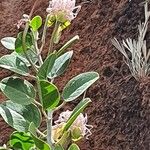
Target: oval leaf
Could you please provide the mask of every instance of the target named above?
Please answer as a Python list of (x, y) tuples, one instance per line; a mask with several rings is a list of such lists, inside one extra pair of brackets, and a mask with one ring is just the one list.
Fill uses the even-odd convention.
[(52, 68), (50, 73), (48, 75), (49, 78), (52, 79), (64, 73), (64, 72), (67, 68), (71, 58), (73, 54), (73, 51), (68, 51), (70, 52), (67, 52), (56, 59), (54, 64)]
[(75, 108), (72, 113), (70, 117), (67, 121), (65, 126), (63, 130), (64, 132), (68, 130), (73, 123), (80, 114), (80, 113), (84, 112), (83, 111), (91, 101), (89, 98), (86, 98), (82, 100)]
[(51, 70), (55, 62), (56, 56), (55, 52), (54, 54), (53, 52), (52, 54), (48, 56), (46, 60), (45, 60), (43, 64), (40, 68), (38, 74), (39, 79), (46, 79), (48, 75), (48, 74)]
[(83, 73), (75, 77), (68, 82), (63, 91), (62, 95), (65, 101), (67, 102), (71, 101), (75, 99), (85, 92), (97, 79), (98, 81), (99, 75), (99, 74), (95, 72), (85, 72), (87, 73)]
[(12, 37), (4, 37), (6, 38), (2, 38), (1, 41), (2, 45), (6, 48), (10, 50), (15, 50), (15, 44), (16, 38)]
[(20, 150), (18, 149), (23, 150), (28, 150), (33, 147), (34, 147), (34, 142), (32, 138), (29, 133), (21, 132), (15, 132), (11, 135), (10, 139), (9, 143), (10, 141), (10, 146), (14, 148), (15, 149), (17, 149)]
[(79, 150), (81, 149), (77, 146), (79, 145), (76, 145), (74, 142), (69, 148), (68, 150)]
[[(18, 53), (23, 53), (22, 41), (23, 33), (24, 32), (20, 32), (17, 37), (16, 41), (15, 42), (15, 51)], [(31, 47), (33, 45), (32, 41), (32, 37), (30, 33), (27, 33), (26, 38), (26, 47), (27, 49)]]
[(40, 127), (39, 126), (41, 122), (41, 114), (38, 108), (34, 105), (33, 104), (27, 105), (26, 106), (11, 102), (12, 101), (6, 101), (0, 105), (0, 115), (2, 116), (6, 123), (7, 123), (12, 127), (20, 132), (28, 131), (29, 125), (32, 121), (37, 126), (35, 127)]
[(42, 18), (39, 16), (35, 16), (31, 21), (30, 26), (32, 27), (33, 31), (36, 31), (41, 27), (42, 23)]
[(35, 92), (34, 87), (29, 82), (25, 80), (23, 80), (17, 77), (10, 77), (3, 79), (0, 84), (0, 88), (1, 90), (6, 96), (7, 97), (12, 101), (19, 104), (26, 105), (30, 104), (34, 101), (36, 93), (35, 95)]
[(39, 80), (41, 92), (42, 98), (42, 102), (41, 102), (43, 106), (44, 109), (54, 109), (59, 103), (60, 99), (60, 95), (58, 90), (56, 86), (53, 84), (47, 81), (43, 80), (41, 80), (40, 82)]
[(62, 146), (58, 144), (57, 144), (54, 149), (55, 150), (64, 150)]
[(29, 128), (29, 132), (30, 132), (36, 146), (39, 150), (51, 150), (51, 147), (45, 142), (36, 136), (36, 128), (34, 124), (35, 123), (31, 123)]
[(0, 67), (4, 68), (19, 74), (22, 75), (26, 76), (30, 74), (28, 73), (29, 71), (28, 67), (26, 65), (23, 60), (22, 60), (16, 55), (14, 54), (16, 53), (11, 53), (13, 54), (2, 56), (0, 59)]

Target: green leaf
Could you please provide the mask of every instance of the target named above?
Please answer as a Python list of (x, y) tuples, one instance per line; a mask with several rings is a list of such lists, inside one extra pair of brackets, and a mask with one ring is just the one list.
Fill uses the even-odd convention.
[(76, 145), (74, 142), (69, 148), (68, 150), (79, 150), (81, 149), (77, 146), (79, 145)]
[(22, 75), (26, 76), (30, 74), (28, 73), (29, 71), (28, 67), (26, 65), (23, 60), (21, 60), (18, 56), (13, 53), (12, 54), (3, 56), (0, 58), (0, 67), (4, 68), (19, 74)]
[(42, 18), (40, 16), (36, 16), (31, 20), (30, 25), (32, 27), (33, 31), (37, 31), (42, 25)]
[(64, 72), (68, 66), (68, 65), (73, 54), (73, 51), (68, 51), (70, 52), (67, 52), (56, 59), (54, 64), (49, 74), (48, 75), (49, 78), (52, 79), (58, 76), (59, 76), (64, 73)]
[[(15, 42), (15, 51), (18, 53), (23, 53), (22, 41), (23, 33), (24, 32), (20, 32), (17, 37), (16, 41)], [(26, 47), (27, 49), (31, 48), (32, 44), (33, 45), (32, 41), (32, 37), (30, 33), (27, 33), (26, 38)]]
[(98, 73), (94, 72), (85, 72), (87, 73), (83, 73), (75, 77), (68, 82), (63, 91), (62, 95), (65, 101), (67, 102), (71, 101), (75, 99), (85, 92), (95, 81), (99, 79), (99, 77)]
[(62, 46), (58, 52), (57, 51), (57, 56), (58, 56), (62, 55), (67, 48), (68, 48), (74, 43), (78, 40), (79, 40), (79, 36), (77, 35), (75, 36), (71, 39), (63, 46)]
[(45, 142), (44, 141), (37, 137), (35, 133), (36, 129), (33, 122), (32, 124), (31, 122), (29, 129), (29, 131), (31, 134), (35, 144), (38, 149), (39, 150), (51, 150), (51, 147)]
[(34, 147), (34, 142), (32, 138), (29, 133), (21, 132), (15, 132), (11, 135), (10, 139), (9, 143), (10, 141), (10, 146), (14, 148), (13, 149), (28, 150), (33, 147)]
[(45, 80), (41, 80), (39, 81), (40, 85), (41, 92), (42, 98), (42, 102), (41, 102), (43, 106), (44, 109), (54, 109), (59, 103), (60, 99), (60, 95), (58, 90), (56, 86), (53, 84)]
[(54, 149), (55, 150), (64, 150), (62, 146), (58, 144), (57, 144)]
[(48, 56), (46, 60), (45, 60), (43, 64), (40, 68), (38, 74), (39, 79), (46, 79), (48, 75), (49, 72), (51, 71), (54, 64), (55, 63), (56, 55), (57, 54), (53, 53), (52, 54)]
[(21, 132), (27, 131), (29, 127), (29, 125), (32, 121), (37, 126), (35, 127), (40, 127), (39, 126), (41, 122), (41, 114), (39, 110), (34, 104), (26, 105), (22, 105), (15, 103), (14, 103), (10, 101), (6, 101), (0, 105), (0, 115), (2, 116), (6, 123), (7, 123), (12, 127), (18, 131)]
[(71, 131), (72, 139), (74, 142), (79, 141), (83, 136), (82, 137), (82, 132), (80, 128), (81, 127), (77, 127), (75, 128)]
[(12, 37), (4, 37), (6, 38), (2, 38), (1, 41), (2, 45), (6, 48), (10, 50), (15, 50), (15, 44), (16, 38)]
[(21, 78), (15, 77), (6, 77), (8, 78), (3, 79), (0, 84), (0, 88), (3, 93), (12, 101), (19, 104), (26, 105), (30, 104), (34, 101), (35, 97), (36, 94), (33, 86), (28, 81), (20, 79)]
[(80, 113), (84, 112), (83, 111), (88, 105), (91, 101), (89, 98), (86, 98), (81, 101), (80, 102), (75, 108), (72, 113), (70, 117), (66, 123), (66, 124), (63, 130), (64, 132), (67, 131), (70, 127), (80, 114)]

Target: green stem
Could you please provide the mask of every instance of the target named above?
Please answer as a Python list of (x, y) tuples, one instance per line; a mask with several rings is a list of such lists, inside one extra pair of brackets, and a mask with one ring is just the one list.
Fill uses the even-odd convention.
[(26, 47), (26, 37), (29, 27), (29, 22), (27, 22), (23, 33), (22, 42), (23, 51), (26, 58), (27, 59), (34, 70), (36, 73), (37, 71), (37, 69), (28, 56), (28, 54), (26, 52), (27, 48)]
[(62, 104), (57, 107), (54, 111), (57, 111), (63, 107), (66, 103), (65, 100)]
[(52, 124), (53, 118), (52, 120), (53, 115), (53, 111), (51, 109), (49, 112), (48, 110), (48, 114), (47, 127), (47, 140), (48, 144), (52, 147), (53, 145), (52, 132)]
[(50, 41), (49, 50), (47, 56), (49, 56), (49, 55), (53, 50), (54, 42), (54, 38), (57, 31), (59, 27), (59, 23), (57, 22), (56, 21), (54, 29), (52, 33), (52, 35)]
[(38, 134), (44, 138), (47, 136), (38, 129), (36, 130)]
[(37, 57), (38, 57), (38, 61), (40, 66), (44, 63), (43, 62), (40, 51), (38, 47), (38, 31), (34, 31), (32, 30), (33, 37), (32, 40), (34, 48), (36, 51), (36, 52), (33, 51), (35, 50), (31, 50), (35, 53), (36, 53)]
[(44, 26), (42, 37), (41, 41), (42, 43), (41, 47), (40, 48), (40, 53), (39, 51), (40, 55), (42, 51), (45, 44), (46, 38), (46, 33), (47, 29), (48, 21), (50, 15), (48, 14), (46, 18), (46, 20)]

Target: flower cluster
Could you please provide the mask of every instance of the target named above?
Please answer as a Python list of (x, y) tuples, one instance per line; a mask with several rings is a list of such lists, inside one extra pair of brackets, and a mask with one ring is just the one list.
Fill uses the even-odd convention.
[[(76, 130), (77, 129), (79, 129), (81, 134), (80, 137), (86, 137), (88, 140), (88, 137), (92, 134), (90, 130), (94, 127), (92, 125), (88, 125), (87, 122), (88, 122), (87, 119), (87, 115), (84, 116), (81, 112), (80, 114), (71, 126), (69, 130), (72, 132)], [(55, 125), (53, 127), (53, 137), (55, 141), (56, 139), (56, 142), (59, 137), (59, 134), (61, 134), (61, 132), (68, 119), (69, 119), (72, 113), (73, 112), (68, 110), (66, 111), (61, 113), (58, 119), (58, 120), (55, 121)]]
[(47, 12), (51, 15), (56, 17), (59, 21), (63, 22), (67, 21), (71, 22), (74, 18), (76, 18), (77, 15), (81, 8), (81, 6), (75, 6), (76, 0), (53, 0), (49, 2), (49, 7), (47, 8)]

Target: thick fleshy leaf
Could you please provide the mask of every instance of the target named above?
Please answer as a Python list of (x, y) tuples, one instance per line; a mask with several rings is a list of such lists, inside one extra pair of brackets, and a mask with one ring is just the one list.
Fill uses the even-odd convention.
[[(15, 51), (18, 53), (23, 53), (22, 41), (23, 33), (24, 32), (20, 32), (17, 37), (16, 41), (15, 42)], [(26, 36), (26, 47), (27, 49), (31, 48), (32, 44), (33, 45), (32, 41), (32, 37), (30, 33), (29, 32)]]
[(36, 31), (41, 27), (42, 23), (42, 18), (40, 16), (36, 16), (31, 20), (30, 25), (32, 27), (33, 31)]
[(33, 145), (35, 145), (33, 140), (29, 133), (21, 132), (15, 132), (11, 135), (10, 139), (9, 144), (10, 142), (10, 146), (14, 149), (17, 149), (20, 150), (18, 149), (23, 150), (31, 150), (29, 149), (35, 146)]
[(80, 149), (77, 144), (73, 143), (69, 148), (68, 150), (80, 150)]
[(55, 62), (56, 56), (55, 52), (54, 54), (53, 52), (52, 54), (48, 56), (48, 57), (44, 62), (42, 66), (40, 68), (38, 74), (39, 79), (46, 79), (48, 75), (49, 71), (50, 73)]
[(15, 50), (15, 44), (16, 38), (12, 37), (4, 37), (6, 38), (2, 38), (1, 41), (2, 45), (6, 48), (10, 50)]
[(40, 127), (39, 126), (41, 122), (41, 114), (39, 110), (36, 106), (32, 104), (28, 105), (22, 105), (15, 103), (14, 103), (10, 101), (7, 101), (1, 104), (0, 105), (0, 115), (2, 116), (6, 123), (7, 123), (12, 127), (18, 131), (21, 132), (27, 131), (29, 127), (29, 125), (32, 121), (37, 126), (35, 127)]
[(66, 123), (65, 127), (64, 128), (64, 132), (68, 130), (73, 123), (80, 114), (80, 113), (84, 112), (83, 111), (88, 105), (91, 101), (89, 98), (86, 98), (81, 101), (80, 102), (75, 108), (72, 113), (70, 117)]
[(29, 128), (29, 132), (30, 132), (36, 146), (36, 148), (38, 148), (40, 150), (51, 150), (51, 147), (45, 142), (36, 136), (35, 131), (36, 133), (36, 128), (34, 124), (35, 123), (31, 123)]
[(4, 68), (19, 74), (26, 76), (29, 74), (29, 72), (28, 74), (29, 70), (24, 61), (19, 58), (18, 56), (13, 53), (9, 55), (5, 55), (0, 58), (0, 67)]
[(29, 82), (25, 80), (23, 80), (17, 77), (9, 77), (5, 78), (1, 81), (0, 86), (1, 91), (12, 101), (19, 104), (26, 105), (30, 104), (34, 101), (36, 93), (35, 95), (35, 92), (34, 87)]
[(79, 36), (77, 35), (75, 36), (71, 39), (64, 45), (61, 47), (57, 53), (57, 56), (59, 56), (63, 54), (67, 48), (68, 48), (74, 43), (78, 40), (79, 40)]
[(60, 95), (58, 90), (56, 86), (53, 84), (45, 80), (41, 80), (39, 81), (40, 85), (41, 92), (42, 98), (42, 102), (41, 102), (43, 106), (44, 109), (54, 109), (59, 103), (60, 99)]
[(99, 74), (95, 72), (85, 72), (87, 73), (83, 73), (75, 77), (68, 82), (63, 91), (63, 94), (62, 95), (65, 101), (67, 102), (71, 101), (75, 99), (85, 92), (95, 81), (99, 79)]
[(48, 75), (49, 78), (52, 79), (64, 73), (64, 72), (67, 68), (71, 58), (73, 54), (73, 51), (68, 51), (70, 52), (67, 52), (56, 59), (54, 64), (49, 74)]

